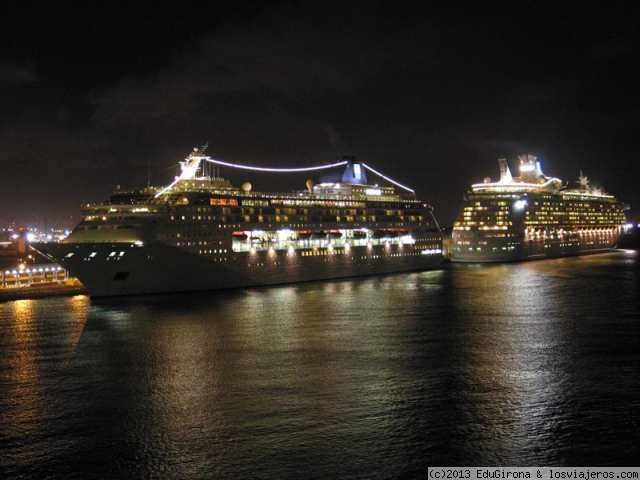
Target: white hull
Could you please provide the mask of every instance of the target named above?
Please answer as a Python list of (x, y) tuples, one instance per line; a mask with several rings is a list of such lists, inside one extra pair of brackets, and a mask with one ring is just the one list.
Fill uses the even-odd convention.
[(349, 252), (338, 255), (326, 254), (315, 256), (303, 256), (296, 252), (281, 251), (252, 253), (240, 252), (232, 254), (226, 261), (216, 260), (191, 253), (182, 249), (158, 243), (140, 247), (130, 244), (63, 243), (38, 245), (37, 249), (60, 263), (85, 285), (91, 296), (114, 296), (224, 289), (253, 286), (260, 286), (430, 269), (439, 267), (443, 260), (442, 254), (422, 255), (409, 248), (398, 246), (352, 247)]

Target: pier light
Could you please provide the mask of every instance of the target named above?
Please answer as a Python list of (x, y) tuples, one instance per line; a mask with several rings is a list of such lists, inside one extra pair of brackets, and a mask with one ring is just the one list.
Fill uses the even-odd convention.
[(250, 254), (255, 255), (256, 253), (256, 249), (255, 247), (251, 247), (249, 251), (250, 251)]
[(143, 241), (137, 240), (133, 242), (135, 246), (136, 246), (140, 247), (144, 245)]
[(289, 256), (293, 256), (295, 254), (295, 250), (293, 246), (289, 246), (287, 251)]
[(345, 251), (345, 252), (349, 252), (351, 248), (351, 245), (349, 243), (345, 243), (344, 247)]
[(270, 246), (268, 250), (269, 257), (270, 256), (274, 256), (275, 254), (275, 248), (274, 250), (273, 246)]

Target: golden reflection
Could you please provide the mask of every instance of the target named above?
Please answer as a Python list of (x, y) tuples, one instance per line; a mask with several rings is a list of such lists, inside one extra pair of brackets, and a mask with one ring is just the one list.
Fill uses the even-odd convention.
[[(20, 429), (37, 429), (41, 427), (36, 420), (40, 418), (47, 383), (46, 378), (51, 372), (66, 366), (80, 339), (88, 314), (89, 298), (84, 295), (70, 298), (42, 299), (26, 299), (9, 302), (0, 306), (0, 318), (3, 324), (2, 336), (5, 344), (9, 347), (3, 354), (3, 362), (6, 362), (6, 396), (10, 399), (9, 406), (3, 415), (8, 425)], [(63, 362), (56, 361), (56, 353), (68, 351), (70, 355), (62, 355)]]
[[(484, 433), (490, 432), (493, 443), (498, 444), (504, 461), (508, 461), (524, 446), (513, 442), (514, 438), (526, 442), (529, 437), (527, 433), (538, 418), (549, 418), (557, 403), (562, 401), (563, 374), (555, 362), (561, 362), (564, 349), (557, 346), (567, 341), (557, 314), (563, 306), (551, 290), (558, 283), (550, 282), (549, 276), (559, 274), (558, 264), (553, 269), (543, 261), (538, 262), (465, 268), (464, 274), (452, 275), (454, 300), (461, 312), (463, 341), (458, 346), (463, 356), (464, 383), (470, 386), (469, 401), (477, 417), (476, 423)], [(497, 423), (493, 419), (510, 417), (510, 421)], [(552, 350), (554, 362), (549, 360)]]
[(81, 294), (69, 297), (68, 302), (71, 312), (67, 324), (69, 344), (70, 346), (67, 361), (70, 362), (74, 357), (77, 348), (79, 344), (86, 325), (91, 304), (90, 297), (86, 295)]
[(24, 299), (7, 303), (9, 324), (5, 333), (11, 336), (14, 354), (8, 356), (9, 368), (9, 388), (7, 392), (8, 397), (14, 399), (5, 415), (10, 424), (30, 424), (38, 417), (41, 406), (40, 399), (41, 391), (39, 383), (39, 376), (36, 361), (37, 352), (34, 346), (36, 342), (36, 329), (33, 311), (36, 300), (30, 300)]

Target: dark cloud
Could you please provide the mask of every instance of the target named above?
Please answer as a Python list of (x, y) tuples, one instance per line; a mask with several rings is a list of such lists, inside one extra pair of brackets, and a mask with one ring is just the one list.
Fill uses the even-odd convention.
[[(178, 160), (194, 146), (208, 141), (213, 155), (230, 160), (263, 164), (296, 165), (322, 162), (353, 153), (401, 180), (414, 185), (421, 196), (435, 204), (445, 224), (453, 219), (465, 186), (495, 172), (495, 158), (529, 151), (544, 158), (547, 172), (572, 179), (580, 168), (632, 205), (640, 203), (636, 187), (630, 179), (639, 173), (634, 159), (640, 151), (636, 133), (638, 74), (629, 60), (638, 46), (633, 17), (625, 8), (606, 11), (581, 9), (585, 20), (578, 20), (573, 9), (430, 8), (419, 12), (375, 2), (362, 5), (283, 3), (272, 6), (241, 6), (205, 11), (137, 12), (133, 8), (123, 15), (111, 8), (92, 13), (93, 23), (26, 23), (5, 28), (7, 61), (0, 64), (4, 117), (0, 119), (0, 147), (4, 166), (0, 218), (22, 218), (36, 211), (54, 218), (67, 218), (81, 200), (101, 198), (114, 185), (145, 184), (150, 169), (154, 183), (170, 180)], [(251, 180), (259, 188), (301, 188), (305, 178), (265, 176)], [(235, 181), (247, 180), (246, 174), (225, 171)], [(28, 202), (15, 202), (16, 195), (30, 198)]]
[(32, 69), (9, 64), (0, 64), (0, 84), (19, 85), (31, 85), (37, 83), (37, 76)]

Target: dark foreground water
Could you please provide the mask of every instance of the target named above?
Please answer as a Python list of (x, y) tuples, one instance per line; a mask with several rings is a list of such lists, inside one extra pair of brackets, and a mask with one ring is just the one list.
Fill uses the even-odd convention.
[(439, 271), (241, 291), (128, 299), (96, 302), (84, 296), (0, 303), (0, 478), (387, 478), (419, 476), (430, 465), (636, 465), (640, 452), (640, 274), (638, 256), (632, 251), (611, 254), (509, 265), (457, 266)]

